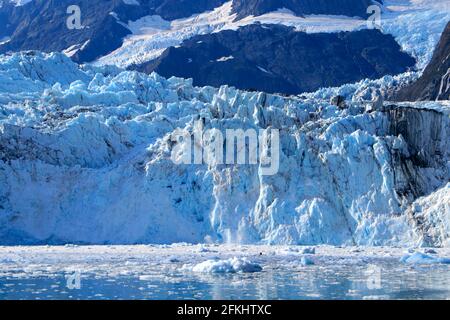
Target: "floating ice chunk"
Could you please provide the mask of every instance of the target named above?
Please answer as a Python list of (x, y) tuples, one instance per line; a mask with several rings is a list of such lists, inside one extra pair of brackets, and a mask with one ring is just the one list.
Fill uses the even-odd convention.
[(262, 267), (259, 265), (250, 261), (245, 258), (239, 258), (235, 257), (227, 260), (219, 260), (217, 261), (213, 260), (209, 260), (196, 265), (191, 270), (195, 272), (210, 273), (239, 273), (237, 272), (248, 273), (258, 272), (262, 271)]
[(207, 247), (209, 246), (202, 244), (200, 244), (196, 246), (192, 251), (195, 253), (205, 253), (212, 252), (216, 252), (218, 251), (211, 250), (211, 249)]
[(288, 255), (293, 254), (300, 254), (300, 252), (298, 248), (296, 247), (289, 247), (286, 249), (281, 251), (281, 253)]
[(283, 253), (288, 254), (315, 254), (316, 252), (315, 248), (313, 247), (297, 248), (299, 247), (288, 247), (286, 250), (282, 251)]
[(181, 261), (177, 258), (178, 257), (173, 256), (169, 258), (168, 261), (170, 263), (177, 263)]
[(65, 244), (64, 247), (69, 248), (77, 248), (78, 246), (79, 245), (71, 244)]
[(209, 249), (204, 246), (204, 245), (201, 244), (197, 246), (193, 249), (193, 252), (198, 253), (205, 253), (210, 251)]
[(310, 258), (305, 256), (303, 257), (302, 257), (300, 262), (302, 266), (306, 266), (313, 265), (315, 264), (313, 260)]
[(450, 264), (450, 259), (446, 258), (441, 258), (428, 255), (424, 253), (418, 252), (414, 252), (416, 253), (404, 255), (400, 260), (400, 261), (407, 264)]
[(316, 251), (315, 247), (306, 247), (308, 248), (304, 248), (302, 251), (303, 254), (315, 254), (316, 252)]

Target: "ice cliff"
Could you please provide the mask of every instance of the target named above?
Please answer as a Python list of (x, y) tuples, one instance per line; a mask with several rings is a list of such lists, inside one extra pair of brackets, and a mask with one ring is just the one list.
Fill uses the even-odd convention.
[[(389, 76), (377, 81), (367, 81), (300, 97), (284, 97), (255, 92), (244, 92), (225, 86), (218, 89), (193, 87), (191, 81), (173, 78), (167, 80), (155, 74), (149, 75), (108, 67), (79, 66), (63, 55), (26, 52), (0, 56), (0, 244), (118, 243), (225, 242), (283, 244), (407, 245), (420, 244), (448, 246), (450, 211), (448, 206), (450, 173), (450, 105), (448, 101), (400, 104), (370, 104), (363, 102), (398, 80)], [(206, 128), (279, 129), (281, 138), (280, 172), (273, 176), (262, 176), (256, 165), (175, 165), (171, 159), (171, 135), (176, 128), (190, 128), (201, 118)], [(348, 107), (341, 109), (329, 103), (329, 96), (336, 92), (346, 96)]]

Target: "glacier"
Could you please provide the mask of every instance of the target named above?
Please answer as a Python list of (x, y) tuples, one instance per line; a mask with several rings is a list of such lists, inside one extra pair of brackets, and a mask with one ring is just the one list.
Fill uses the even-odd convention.
[[(209, 243), (333, 245), (449, 246), (450, 116), (449, 101), (412, 103), (374, 103), (377, 97), (407, 76), (387, 77), (383, 79), (321, 90), (315, 93), (289, 97), (237, 90), (231, 87), (194, 87), (189, 79), (163, 78), (154, 73), (148, 75), (111, 66), (78, 65), (61, 53), (46, 54), (31, 51), (0, 56), (0, 244), (5, 245), (32, 244), (131, 244)], [(203, 120), (207, 129), (279, 129), (281, 142), (280, 172), (273, 176), (262, 176), (256, 165), (175, 165), (171, 160), (171, 136), (177, 128), (191, 129), (197, 120)], [(336, 92), (345, 96), (349, 107), (342, 109), (331, 104), (329, 100)]]

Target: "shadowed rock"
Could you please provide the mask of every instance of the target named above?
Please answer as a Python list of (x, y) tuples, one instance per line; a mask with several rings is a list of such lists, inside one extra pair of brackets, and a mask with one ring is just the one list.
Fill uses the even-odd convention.
[(450, 96), (450, 21), (444, 31), (430, 63), (425, 70), (422, 76), (414, 83), (402, 89), (395, 95), (394, 100), (399, 101), (404, 101), (449, 100)]
[(207, 35), (197, 36), (184, 42), (180, 47), (167, 49), (161, 57), (154, 61), (138, 66), (137, 69), (148, 73), (155, 71), (166, 77), (175, 76), (194, 79), (194, 84), (200, 86), (209, 85), (217, 87), (226, 84), (245, 90), (254, 89), (271, 93), (296, 94), (316, 90), (323, 87), (331, 87), (359, 81), (366, 78), (377, 79), (385, 75), (395, 75), (406, 71), (415, 64), (415, 59), (403, 52), (392, 36), (383, 34), (377, 30), (365, 30), (350, 32), (307, 34), (286, 26), (253, 24), (234, 31), (229, 30)]
[(288, 9), (299, 15), (319, 14), (330, 15), (339, 15), (367, 17), (367, 8), (375, 3), (371, 0), (233, 0), (233, 10), (237, 15), (237, 20), (251, 15), (256, 16), (284, 8)]

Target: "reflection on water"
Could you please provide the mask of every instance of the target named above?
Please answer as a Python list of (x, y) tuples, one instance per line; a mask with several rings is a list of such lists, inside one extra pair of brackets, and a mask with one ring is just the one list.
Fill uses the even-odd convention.
[(0, 278), (0, 299), (450, 299), (450, 266), (438, 265), (422, 267), (411, 267), (396, 263), (384, 263), (371, 267), (356, 265), (314, 266), (288, 269), (277, 266), (265, 267), (263, 272), (251, 274), (198, 274), (182, 272), (177, 268), (170, 269), (166, 272), (158, 265), (151, 266), (145, 275), (129, 275), (110, 277), (98, 276), (91, 274), (81, 274), (79, 289), (68, 286), (67, 274), (58, 274), (53, 277), (18, 278), (12, 277)]

